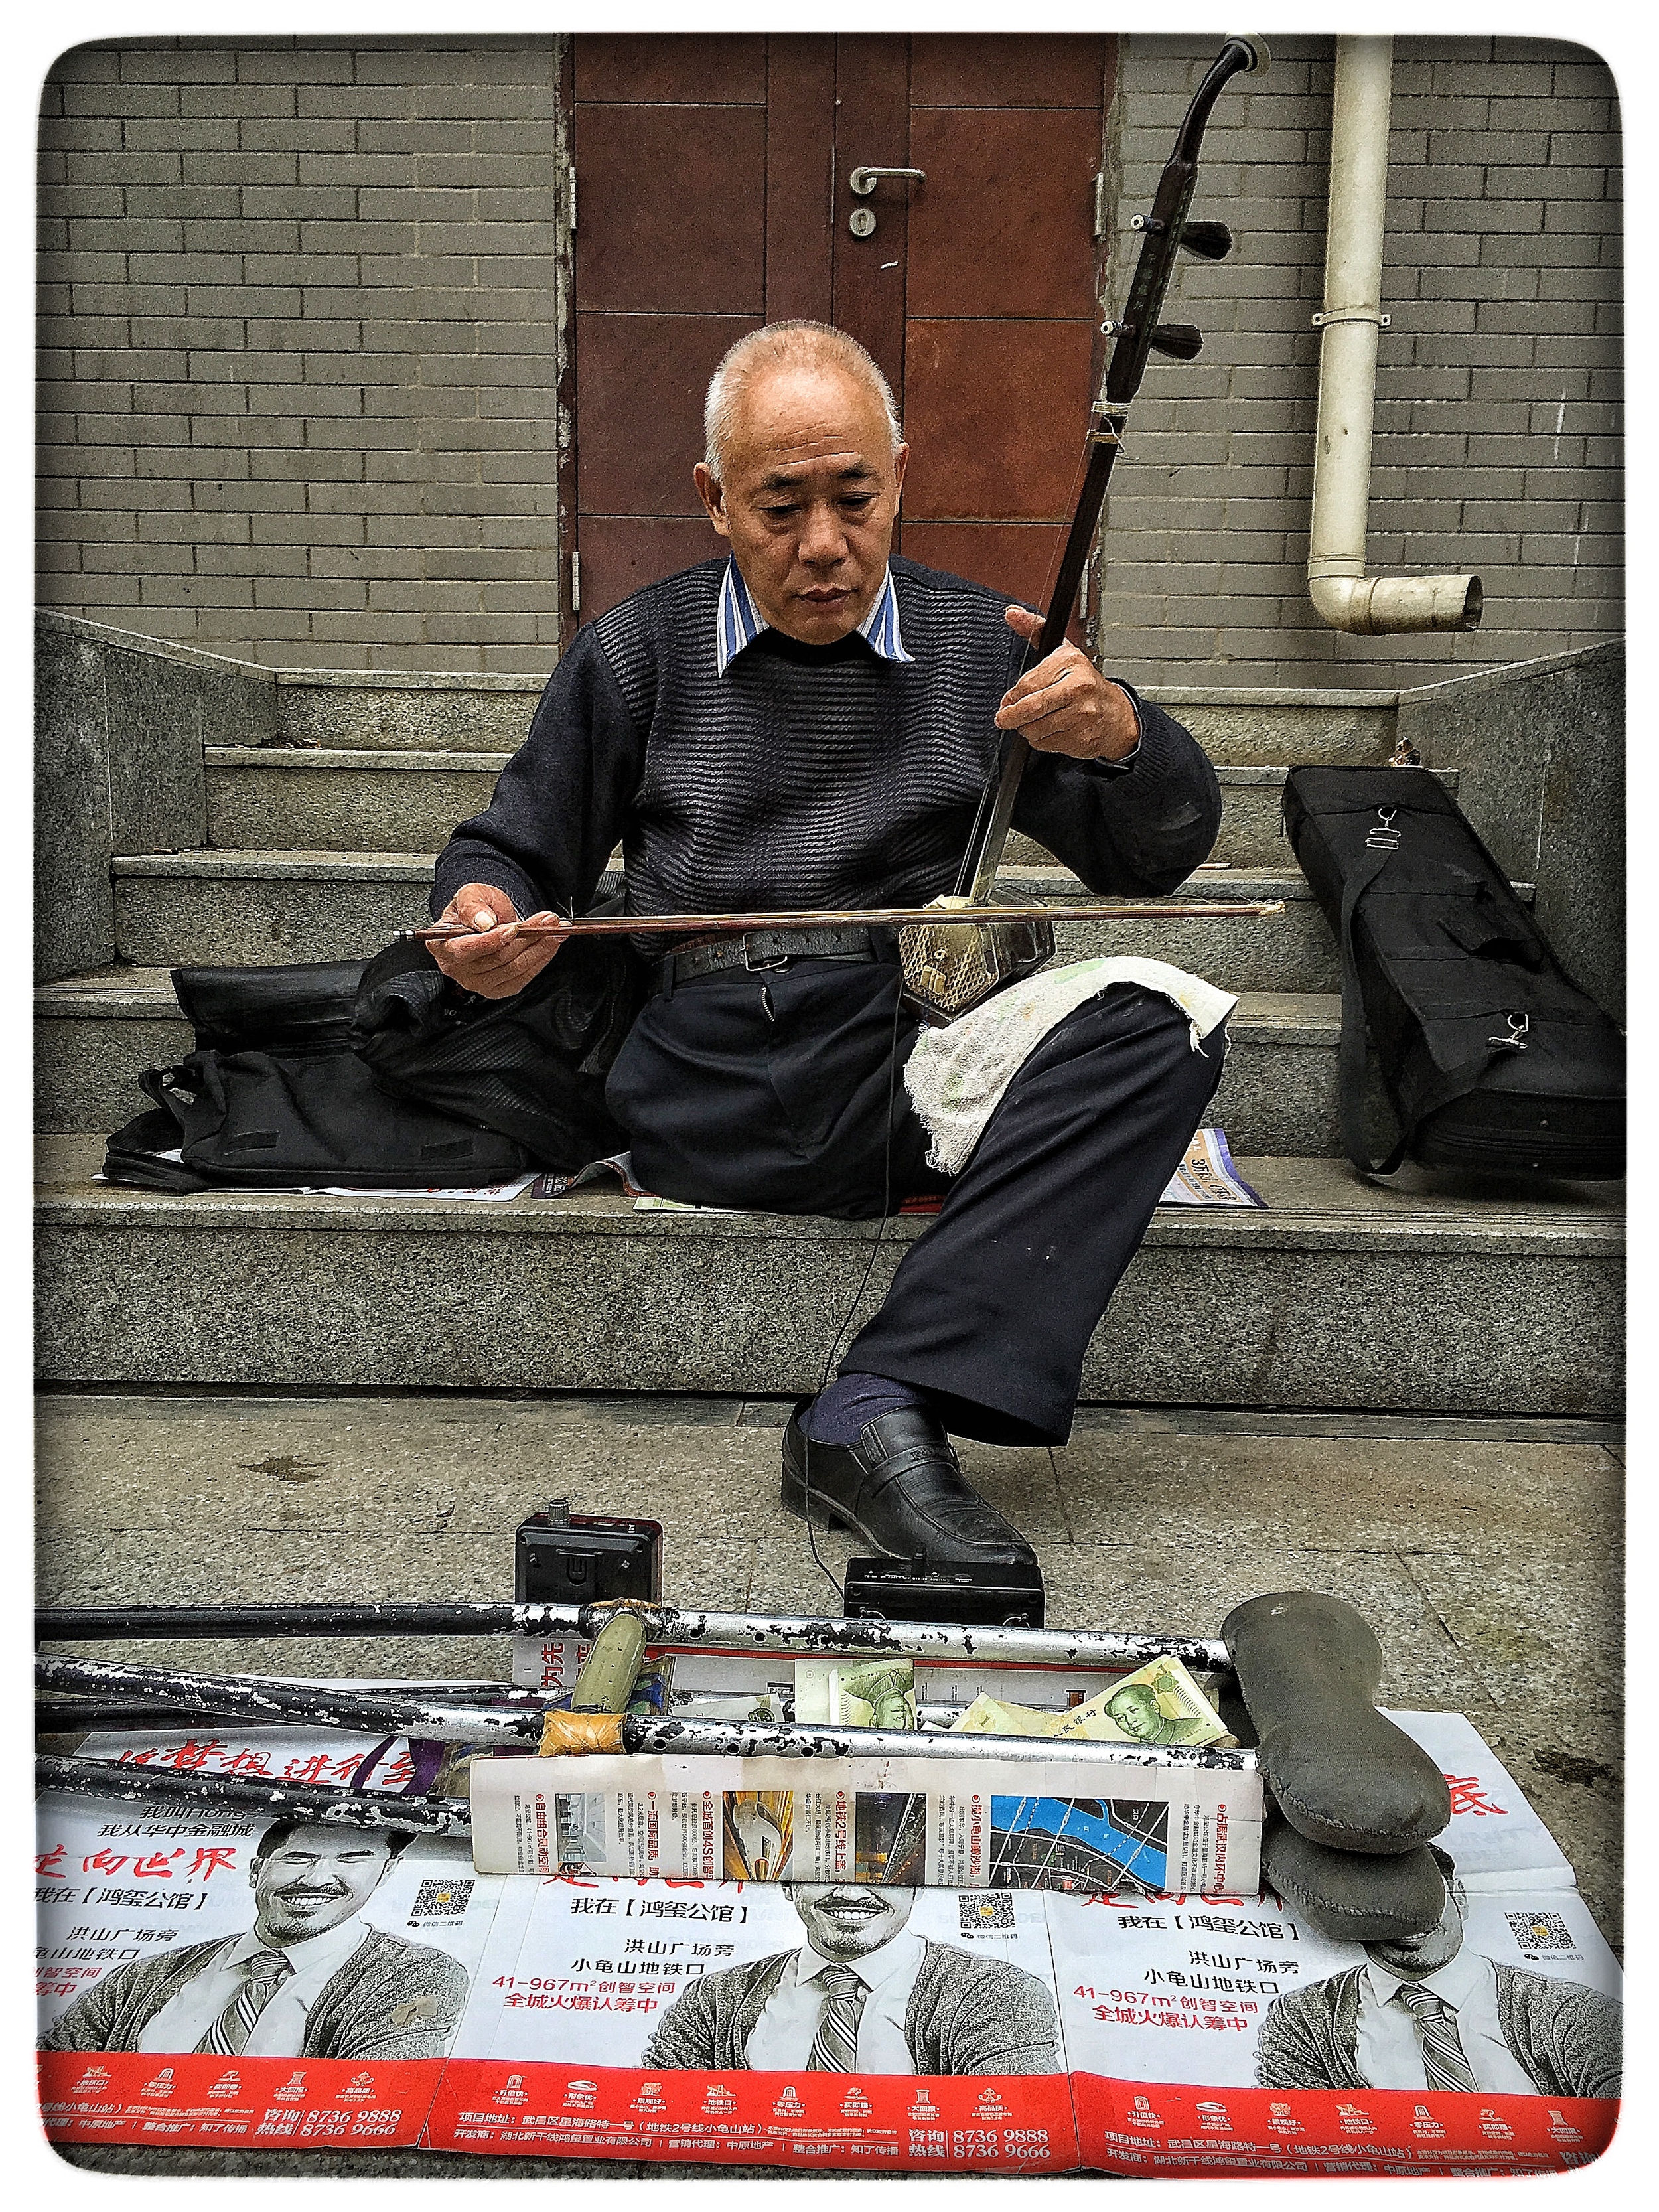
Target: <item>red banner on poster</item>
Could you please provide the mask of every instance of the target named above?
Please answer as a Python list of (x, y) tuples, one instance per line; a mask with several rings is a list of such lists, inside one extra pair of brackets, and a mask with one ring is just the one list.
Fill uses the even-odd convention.
[(736, 2071), (722, 2075), (452, 2058), (433, 2104), (426, 2137), (433, 2148), (496, 2154), (561, 2152), (569, 2156), (760, 2163), (840, 2170), (971, 2171), (1009, 2175), (1076, 2170), (1080, 2156), (1066, 2075), (966, 2078)]
[(1557, 2171), (1591, 2163), (1610, 2143), (1620, 2110), (1617, 2100), (1380, 2090), (1275, 2090), (1116, 2081), (1082, 2073), (1073, 2075), (1083, 2164), (1125, 2175), (1169, 2177), (1264, 2173), (1425, 2176)]
[(406, 2147), (418, 2142), (444, 2063), (442, 2058), (375, 2062), (179, 2054), (47, 2052), (40, 2057), (41, 2108), (46, 2131), (52, 2141), (284, 2148), (331, 2145), (337, 2148)]

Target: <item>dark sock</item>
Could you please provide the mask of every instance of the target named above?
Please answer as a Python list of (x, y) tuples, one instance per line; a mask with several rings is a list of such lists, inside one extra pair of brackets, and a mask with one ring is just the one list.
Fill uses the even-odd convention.
[(865, 1425), (884, 1415), (910, 1407), (927, 1408), (929, 1401), (924, 1395), (905, 1384), (880, 1376), (850, 1372), (838, 1376), (813, 1402), (803, 1418), (803, 1428), (811, 1443), (848, 1448), (855, 1444)]

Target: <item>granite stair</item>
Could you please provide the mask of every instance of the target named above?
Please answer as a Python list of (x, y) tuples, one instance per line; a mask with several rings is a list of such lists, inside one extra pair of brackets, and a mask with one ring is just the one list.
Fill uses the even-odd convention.
[[(166, 1198), (91, 1182), (102, 1151), (96, 1138), (41, 1139), (37, 1345), (47, 1381), (315, 1387), (737, 1392), (758, 1396), (811, 1390), (870, 1270), (858, 1315), (866, 1316), (921, 1223), (637, 1212), (617, 1193), (584, 1190), (558, 1201), (383, 1200), (222, 1192)], [(1162, 1209), (1091, 1350), (1085, 1398), (1120, 1403), (1385, 1408), (1581, 1416), (1609, 1410), (1619, 1391), (1620, 1224), (1613, 1200), (1595, 1186), (1459, 1195), (1419, 1172), (1384, 1191), (1329, 1158), (1241, 1159), (1267, 1210)]]
[[(166, 972), (175, 964), (261, 964), (367, 956), (425, 914), (433, 854), (455, 822), (482, 808), (541, 690), (536, 678), (260, 671), (240, 692), (210, 670), (191, 681), (222, 684), (201, 719), (202, 842), (118, 854), (110, 863), (115, 960), (41, 986), (36, 995), (42, 1370), (58, 1386), (394, 1389), (785, 1393), (811, 1388), (873, 1255), (865, 1310), (920, 1225), (637, 1212), (610, 1190), (557, 1201), (386, 1200), (220, 1192), (166, 1199), (96, 1182), (103, 1134), (145, 1105), (135, 1077), (189, 1048)], [(1211, 751), (1224, 793), (1216, 852), (1177, 896), (1218, 902), (1283, 902), (1283, 914), (1243, 921), (1057, 922), (1061, 957), (1137, 952), (1194, 969), (1241, 995), (1224, 1083), (1212, 1112), (1266, 1210), (1161, 1209), (1091, 1354), (1085, 1396), (1126, 1403), (1603, 1415), (1618, 1407), (1619, 1194), (1593, 1186), (1474, 1190), (1414, 1171), (1385, 1187), (1359, 1179), (1340, 1157), (1334, 1103), (1339, 983), (1330, 933), (1279, 832), (1286, 763), (1382, 763), (1395, 743), (1396, 704), (1388, 692), (1170, 691), (1162, 696)], [(1004, 890), (1065, 907), (1090, 895), (1049, 854), (1017, 838), (1001, 874)]]
[[(333, 747), (306, 748), (209, 747), (205, 756), (209, 842), (212, 847), (251, 850), (295, 844), (311, 851), (437, 851), (457, 823), (486, 807), (507, 753)], [(1218, 763), (1224, 811), (1212, 860), (1237, 866), (1266, 866), (1287, 857), (1280, 825), (1285, 766)], [(1041, 851), (1028, 838), (1011, 841), (1010, 858), (1034, 859)], [(1457, 775), (1449, 770), (1441, 779), (1455, 794)]]
[[(118, 965), (39, 989), (36, 995), (35, 1128), (53, 1136), (112, 1129), (148, 1103), (136, 1086), (139, 1073), (174, 1061), (191, 1048), (192, 1032), (178, 1009), (166, 968)], [(1328, 1155), (1339, 1153), (1334, 1060), (1340, 1030), (1340, 1001), (1334, 994), (1287, 992), (1246, 992), (1230, 1024), (1230, 1049), (1221, 1089), (1206, 1119), (1224, 1126), (1234, 1147), (1254, 1154)]]

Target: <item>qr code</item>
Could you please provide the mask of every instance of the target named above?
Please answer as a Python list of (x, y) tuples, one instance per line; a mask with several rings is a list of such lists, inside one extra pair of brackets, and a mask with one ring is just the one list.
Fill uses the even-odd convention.
[(436, 1920), (463, 1918), (475, 1883), (471, 1878), (457, 1879), (423, 1879), (421, 1882), (408, 1920), (410, 1925)]
[(1522, 1952), (1536, 1952), (1550, 1950), (1573, 1951), (1578, 1948), (1564, 1917), (1554, 1911), (1542, 1910), (1533, 1912), (1509, 1911), (1504, 1915)]
[(1017, 1925), (1012, 1896), (1006, 1893), (962, 1893), (958, 1897), (960, 1930), (964, 1935), (1014, 1929)]

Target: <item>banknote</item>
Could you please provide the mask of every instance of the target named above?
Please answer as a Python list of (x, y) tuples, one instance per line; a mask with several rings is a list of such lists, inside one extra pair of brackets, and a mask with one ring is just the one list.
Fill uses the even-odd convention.
[(982, 1691), (951, 1724), (951, 1732), (1007, 1735), (1044, 1736), (1052, 1735), (1066, 1715), (1062, 1711), (1032, 1708), (993, 1698)]
[(1236, 1741), (1194, 1678), (1176, 1657), (1163, 1656), (1063, 1714), (1053, 1732), (1057, 1739), (1138, 1742), (1151, 1745), (1232, 1747)]
[(914, 1731), (916, 1723), (913, 1662), (907, 1657), (875, 1662), (800, 1657), (795, 1662), (794, 1712), (796, 1721)]
[(1036, 1736), (1087, 1741), (1227, 1747), (1236, 1743), (1200, 1688), (1177, 1658), (1164, 1656), (1114, 1683), (1091, 1699), (1061, 1712), (1031, 1708), (980, 1693), (951, 1725), (953, 1732)]

